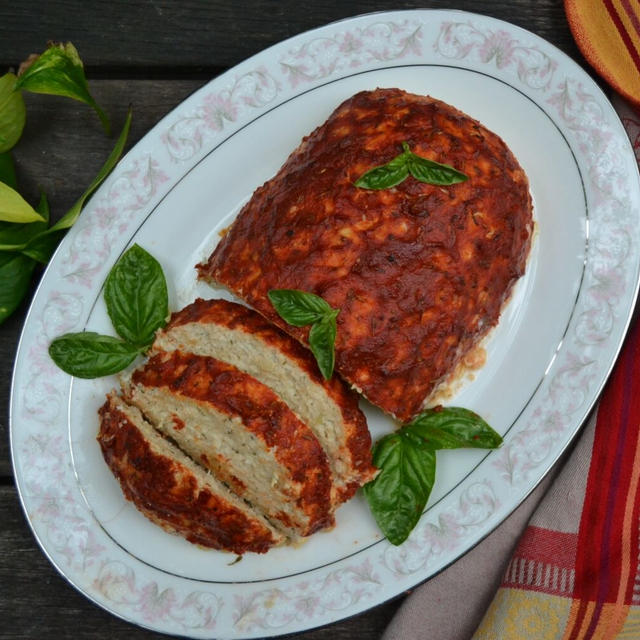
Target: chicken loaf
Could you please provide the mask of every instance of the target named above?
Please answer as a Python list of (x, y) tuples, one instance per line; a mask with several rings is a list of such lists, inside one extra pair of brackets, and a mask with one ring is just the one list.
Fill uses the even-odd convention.
[(120, 483), (125, 495), (148, 518), (168, 531), (182, 535), (188, 540), (199, 545), (241, 554), (248, 551), (263, 553), (273, 546), (284, 543), (285, 538), (251, 507), (157, 432), (139, 411), (112, 393), (100, 410), (100, 429), (98, 437), (105, 461)]
[[(259, 552), (333, 526), (335, 509), (375, 475), (370, 453), (371, 439), (356, 396), (341, 381), (324, 381), (317, 373), (312, 355), (297, 342), (242, 305), (223, 300), (197, 301), (174, 315), (164, 330), (159, 331), (147, 361), (123, 379), (121, 396), (111, 395), (102, 410), (99, 439), (105, 459), (122, 485), (125, 494), (152, 520), (203, 545), (236, 551), (241, 548)], [(141, 458), (136, 452), (144, 449), (163, 459), (153, 469), (169, 468), (178, 488), (187, 483), (229, 507), (243, 506), (240, 512), (257, 532), (248, 534), (242, 543), (233, 544), (213, 526), (202, 531), (211, 514), (205, 510), (199, 518), (188, 510), (175, 513), (166, 506), (178, 489), (165, 496), (141, 480), (137, 465)], [(117, 439), (113, 435), (117, 424), (123, 425)], [(193, 516), (193, 532), (188, 522)]]
[[(206, 262), (198, 265), (200, 278), (227, 288), (299, 341), (308, 343), (309, 327), (291, 327), (278, 316), (267, 295), (271, 289), (296, 289), (317, 294), (339, 311), (335, 347), (337, 372), (376, 405), (405, 422), (422, 410), (437, 387), (448, 379), (462, 359), (496, 323), (516, 280), (524, 273), (532, 232), (532, 204), (526, 175), (503, 140), (474, 119), (442, 101), (390, 88), (357, 93), (338, 107), (326, 122), (306, 137), (273, 178), (257, 189)], [(395, 158), (407, 147), (419, 157), (454, 167), (469, 179), (451, 185), (429, 184), (410, 177), (390, 188), (371, 189), (355, 186), (362, 174)]]

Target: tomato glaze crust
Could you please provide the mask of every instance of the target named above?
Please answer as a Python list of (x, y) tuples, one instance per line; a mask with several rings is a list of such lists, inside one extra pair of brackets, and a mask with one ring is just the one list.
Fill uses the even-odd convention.
[(172, 315), (165, 329), (168, 333), (172, 328), (195, 322), (207, 323), (211, 322), (258, 337), (267, 345), (275, 347), (297, 365), (315, 383), (322, 386), (341, 412), (345, 431), (346, 452), (342, 453), (349, 465), (360, 474), (358, 481), (352, 482), (339, 497), (342, 502), (350, 499), (364, 482), (373, 479), (376, 469), (372, 466), (371, 453), (371, 437), (364, 415), (358, 405), (358, 396), (349, 390), (340, 379), (334, 377), (330, 380), (325, 380), (319, 370), (311, 353), (296, 341), (252, 310), (242, 305), (222, 299), (205, 300), (199, 299)]
[[(302, 141), (273, 179), (258, 188), (206, 263), (198, 265), (200, 277), (226, 287), (304, 344), (308, 339), (308, 328), (296, 328), (283, 323), (269, 302), (267, 291), (279, 288), (301, 289), (322, 296), (332, 307), (340, 309), (336, 345), (336, 370), (381, 409), (405, 421), (421, 410), (436, 386), (451, 374), (459, 361), (496, 323), (515, 282), (524, 272), (532, 234), (532, 205), (526, 175), (504, 142), (480, 123), (444, 102), (392, 88), (360, 92), (340, 105), (327, 121)], [(469, 176), (467, 181), (447, 187), (424, 184), (410, 177), (394, 188), (378, 191), (355, 188), (354, 183), (365, 171), (389, 161), (401, 152), (405, 141), (415, 154), (450, 165)]]
[[(211, 407), (237, 420), (271, 451), (277, 461), (290, 475), (291, 496), (309, 519), (308, 528), (300, 533), (305, 536), (335, 524), (330, 502), (331, 476), (326, 455), (312, 433), (274, 392), (254, 378), (231, 365), (213, 358), (175, 351), (170, 353), (161, 352), (152, 356), (145, 365), (133, 372), (132, 382), (143, 386), (165, 388), (174, 394), (196, 402), (205, 410)], [(220, 477), (238, 493), (232, 477)]]
[(249, 551), (263, 554), (276, 544), (281, 543), (268, 528), (252, 516), (248, 508), (244, 512), (203, 485), (191, 471), (175, 459), (156, 451), (135, 423), (117, 407), (115, 396), (111, 395), (99, 411), (101, 421), (98, 439), (105, 461), (119, 482), (126, 498), (134, 503), (145, 516), (168, 531), (180, 534), (193, 543), (206, 547), (230, 551), (240, 554)]

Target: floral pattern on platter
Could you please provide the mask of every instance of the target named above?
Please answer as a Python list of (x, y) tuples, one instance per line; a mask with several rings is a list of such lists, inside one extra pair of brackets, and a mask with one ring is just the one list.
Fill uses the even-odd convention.
[(193, 591), (184, 596), (179, 595), (174, 588), (161, 588), (155, 580), (142, 585), (138, 584), (139, 580), (133, 570), (122, 562), (112, 561), (102, 563), (93, 584), (94, 589), (115, 605), (124, 606), (140, 613), (144, 620), (156, 624), (160, 621), (171, 621), (186, 630), (211, 630), (215, 628), (216, 618), (222, 605), (221, 599), (212, 593), (201, 590)]
[(290, 51), (280, 59), (279, 64), (291, 87), (295, 88), (300, 84), (327, 78), (339, 72), (349, 72), (371, 62), (386, 62), (399, 60), (409, 55), (419, 56), (421, 52), (422, 25), (413, 21), (404, 21), (400, 23), (388, 22), (379, 22), (349, 31), (342, 31), (331, 37), (315, 38)]
[(63, 463), (68, 457), (67, 441), (62, 436), (40, 431), (26, 438), (21, 451), (21, 457), (25, 472), (25, 491), (32, 501), (29, 513), (31, 520), (38, 525), (46, 539), (48, 549), (64, 560), (66, 567), (74, 571), (89, 572), (107, 550), (106, 546), (100, 542), (93, 522), (88, 517), (83, 504), (77, 500), (73, 485), (73, 474), (69, 465)]
[(538, 473), (540, 466), (546, 464), (573, 423), (573, 416), (584, 407), (590, 395), (586, 391), (594, 388), (596, 358), (593, 352), (610, 341), (610, 335), (616, 323), (622, 293), (631, 286), (626, 261), (637, 248), (633, 239), (634, 216), (628, 193), (624, 189), (623, 171), (616, 159), (624, 155), (623, 142), (613, 133), (595, 96), (585, 90), (582, 84), (571, 79), (564, 79), (547, 100), (575, 137), (575, 142), (586, 161), (593, 202), (590, 207), (589, 230), (591, 234), (582, 288), (580, 309), (574, 323), (573, 336), (577, 345), (567, 351), (564, 364), (560, 364), (552, 375), (542, 400), (526, 425), (514, 432), (492, 463), (513, 486), (528, 481), (532, 473)]
[[(412, 11), (410, 19), (381, 20), (379, 16), (360, 17), (353, 26), (335, 25), (309, 35), (294, 47), (287, 43), (251, 70), (221, 76), (177, 110), (170, 126), (156, 130), (153, 151), (135, 152), (92, 200), (54, 260), (56, 287), (43, 290), (39, 311), (30, 321), (32, 339), (21, 346), (20, 411), (14, 414), (21, 428), (12, 427), (13, 451), (18, 460), (18, 484), (32, 524), (46, 551), (73, 583), (114, 613), (166, 632), (209, 638), (212, 630), (225, 637), (292, 632), (356, 613), (410, 587), (450, 561), (501, 521), (515, 494), (533, 483), (568, 437), (602, 379), (602, 362), (623, 319), (621, 311), (633, 282), (628, 263), (638, 252), (628, 181), (616, 157), (625, 152), (620, 135), (612, 129), (600, 99), (579, 81), (561, 74), (562, 63), (539, 39), (486, 18), (461, 22), (450, 18), (439, 21), (440, 12), (427, 12), (423, 21)], [(467, 60), (470, 67), (512, 77), (515, 85), (543, 100), (566, 129), (581, 157), (590, 192), (589, 247), (577, 314), (531, 414), (508, 433), (503, 450), (489, 455), (489, 462), (426, 513), (408, 540), (398, 548), (383, 542), (334, 565), (283, 582), (209, 586), (164, 574), (130, 557), (103, 533), (80, 496), (69, 450), (67, 425), (62, 417), (69, 394), (69, 379), (53, 366), (47, 355), (48, 341), (57, 334), (81, 328), (94, 298), (97, 276), (105, 271), (113, 249), (149, 211), (165, 182), (170, 184), (221, 140), (267, 108), (294, 95), (304, 83), (306, 89), (368, 68), (392, 66), (391, 62), (413, 63), (436, 56), (436, 63)], [(640, 122), (636, 121), (634, 149), (639, 153)]]
[(494, 64), (497, 69), (515, 69), (520, 80), (527, 86), (533, 89), (545, 89), (549, 87), (558, 64), (537, 46), (528, 46), (516, 39), (513, 34), (501, 29), (481, 29), (468, 22), (444, 22), (434, 46), (435, 51), (446, 58), (459, 60), (469, 58), (476, 60), (483, 64)]
[(127, 232), (133, 213), (144, 209), (158, 192), (160, 185), (169, 179), (156, 160), (148, 155), (134, 160), (111, 181), (108, 191), (80, 219), (74, 229), (73, 242), (69, 243), (60, 263), (60, 275), (71, 284), (76, 283), (88, 288), (92, 286), (96, 275), (110, 255), (112, 243)]
[(426, 568), (445, 553), (453, 551), (461, 546), (465, 539), (490, 519), (501, 504), (489, 480), (470, 484), (463, 492), (457, 502), (440, 511), (437, 515), (437, 520), (427, 512), (405, 542), (399, 547), (388, 546), (384, 554), (384, 564), (394, 575), (410, 575)]
[(211, 146), (210, 142), (230, 124), (236, 123), (241, 117), (254, 110), (263, 108), (273, 102), (280, 92), (280, 85), (264, 66), (242, 75), (219, 91), (205, 94), (198, 107), (187, 115), (179, 118), (161, 136), (172, 161), (188, 161), (205, 147)]
[(316, 618), (318, 615), (343, 611), (356, 604), (362, 599), (369, 598), (382, 587), (381, 577), (370, 561), (366, 560), (358, 565), (352, 565), (345, 569), (330, 572), (324, 578), (307, 580), (298, 583), (289, 589), (272, 588), (256, 592), (248, 596), (236, 596), (233, 615), (234, 627), (241, 633), (262, 629), (267, 630), (283, 628), (294, 621), (301, 622)]

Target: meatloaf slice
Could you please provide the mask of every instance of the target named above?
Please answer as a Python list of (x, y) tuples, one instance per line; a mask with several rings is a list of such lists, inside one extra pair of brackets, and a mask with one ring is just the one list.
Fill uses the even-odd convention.
[(169, 532), (180, 534), (193, 543), (207, 547), (229, 551), (239, 554), (249, 551), (261, 553), (285, 541), (285, 537), (271, 526), (265, 519), (161, 435), (147, 422), (138, 409), (127, 404), (114, 393), (110, 393), (99, 412), (101, 421), (98, 439), (105, 461), (119, 482), (126, 497), (148, 518)]
[(337, 376), (328, 382), (323, 379), (310, 352), (295, 340), (268, 322), (259, 314), (243, 305), (221, 299), (205, 300), (199, 299), (173, 315), (166, 328), (157, 334), (153, 348), (167, 352), (175, 350), (213, 357), (228, 363), (255, 378), (275, 392), (314, 433), (325, 451), (332, 471), (332, 504), (336, 505), (349, 499), (359, 487), (372, 479), (376, 471), (371, 462), (371, 438), (364, 416), (358, 407), (358, 398)]
[[(405, 422), (422, 409), (440, 382), (446, 380), (466, 354), (497, 323), (504, 304), (526, 264), (532, 231), (532, 206), (527, 177), (505, 142), (477, 121), (442, 101), (392, 88), (360, 92), (344, 102), (294, 150), (277, 174), (256, 190), (207, 261), (198, 266), (200, 277), (229, 289), (272, 322), (306, 344), (309, 329), (290, 326), (280, 318), (267, 297), (270, 289), (296, 289), (318, 294), (341, 313), (337, 316), (336, 371), (374, 404)], [(388, 163), (403, 152), (404, 145), (423, 158), (455, 167), (469, 179), (449, 186), (423, 183), (410, 176), (391, 188), (376, 190), (357, 187), (354, 183), (369, 169)]]
[(154, 427), (173, 439), (184, 452), (207, 468), (236, 493), (249, 502), (290, 537), (305, 536), (334, 524), (333, 509), (330, 498), (331, 475), (326, 455), (313, 433), (267, 386), (232, 365), (213, 358), (176, 351), (169, 352), (159, 351), (134, 372), (125, 394), (128, 401), (138, 407)]

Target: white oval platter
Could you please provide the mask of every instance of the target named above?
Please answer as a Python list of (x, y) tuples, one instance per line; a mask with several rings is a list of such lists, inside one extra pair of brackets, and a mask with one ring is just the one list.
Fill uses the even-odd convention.
[[(30, 525), (49, 560), (78, 589), (97, 604), (132, 623), (167, 633), (198, 638), (261, 637), (304, 630), (357, 614), (429, 579), (487, 535), (526, 497), (570, 442), (595, 402), (619, 351), (635, 302), (639, 270), (640, 192), (636, 159), (617, 114), (594, 82), (563, 53), (531, 33), (491, 18), (454, 11), (419, 10), (365, 15), (329, 25), (278, 44), (211, 81), (166, 117), (126, 155), (89, 204), (56, 253), (33, 300), (17, 355), (11, 399), (11, 445), (17, 484)], [(124, 498), (102, 459), (96, 442), (97, 410), (116, 379), (73, 380), (54, 366), (46, 351), (51, 339), (65, 332), (86, 329), (112, 334), (101, 295), (101, 286), (110, 268), (129, 245), (139, 243), (159, 259), (167, 273), (173, 310), (196, 298), (226, 295), (197, 282), (193, 266), (209, 253), (224, 228), (257, 186), (273, 175), (304, 135), (323, 122), (340, 102), (362, 89), (393, 86), (443, 99), (481, 121), (507, 142), (529, 176), (535, 208), (536, 236), (528, 268), (487, 345), (487, 364), (448, 401), (478, 411), (505, 437), (504, 447), (494, 452), (462, 451), (439, 453), (436, 486), (422, 519), (405, 544), (395, 548), (381, 537), (361, 495), (339, 510), (337, 527), (295, 548), (276, 549), (262, 556), (247, 553), (239, 563), (229, 554), (199, 549), (147, 522)], [(363, 402), (374, 439), (394, 428), (391, 421)]]

